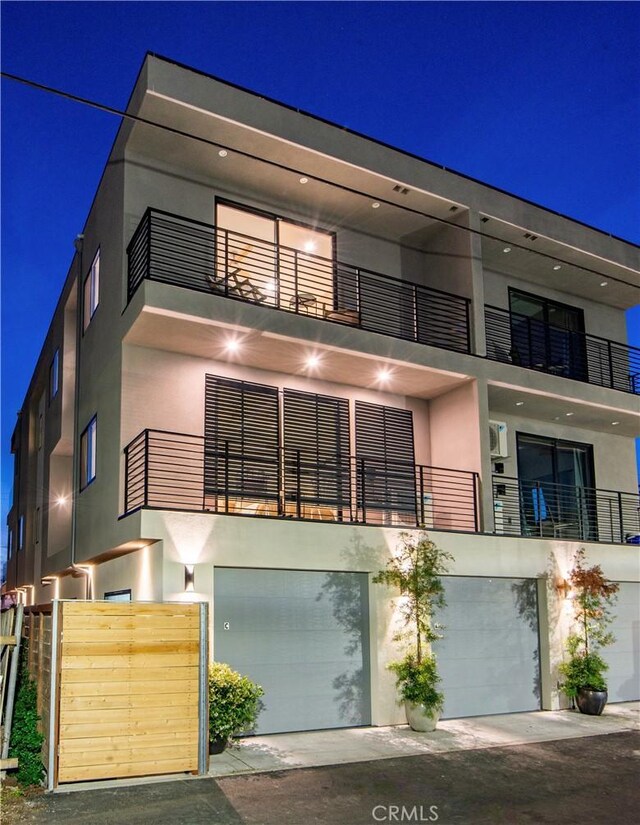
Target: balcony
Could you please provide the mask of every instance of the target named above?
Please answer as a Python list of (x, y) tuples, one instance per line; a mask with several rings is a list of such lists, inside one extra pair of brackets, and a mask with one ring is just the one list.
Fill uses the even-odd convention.
[(640, 539), (640, 499), (636, 494), (535, 481), (528, 481), (494, 474), (493, 488), (495, 532), (502, 535), (526, 536), (596, 542), (638, 544)]
[(128, 300), (132, 298), (143, 280), (148, 279), (230, 299), (237, 300), (462, 353), (470, 353), (469, 299), (302, 251), (157, 210), (148, 208), (128, 246)]
[(595, 336), (560, 328), (517, 313), (491, 306), (485, 306), (485, 317), (487, 356), (490, 359), (576, 380), (593, 385), (611, 388), (630, 393), (640, 394), (640, 349)]
[(230, 442), (218, 443), (200, 436), (145, 429), (125, 447), (125, 515), (146, 508), (216, 513), (230, 515), (397, 527), (422, 527), (426, 529), (477, 532), (479, 528), (477, 502), (478, 475), (472, 472), (401, 463), (382, 462), (348, 455), (307, 455), (298, 450), (280, 449), (249, 454), (236, 452)]

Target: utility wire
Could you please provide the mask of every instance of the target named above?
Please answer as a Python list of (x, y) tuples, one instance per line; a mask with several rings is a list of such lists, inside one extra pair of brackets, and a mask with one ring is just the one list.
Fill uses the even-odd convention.
[(539, 250), (529, 248), (523, 244), (502, 238), (485, 231), (463, 226), (452, 221), (415, 208), (393, 202), (372, 194), (317, 176), (305, 170), (300, 170), (282, 163), (264, 158), (256, 155), (168, 125), (151, 120), (93, 100), (4, 71), (0, 71), (0, 76), (35, 89), (52, 94), (125, 119), (163, 130), (184, 138), (208, 145), (219, 150), (224, 149), (238, 156), (257, 161), (281, 170), (361, 197), (432, 220), (458, 230), (462, 230), (477, 236), (509, 245), (513, 249), (519, 249), (565, 265), (633, 288), (637, 285), (616, 276), (593, 269)]

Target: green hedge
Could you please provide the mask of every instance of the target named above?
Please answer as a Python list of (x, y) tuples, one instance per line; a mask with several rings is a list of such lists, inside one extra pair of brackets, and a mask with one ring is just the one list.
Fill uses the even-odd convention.
[(39, 720), (37, 709), (37, 686), (30, 677), (28, 667), (27, 644), (23, 641), (20, 653), (20, 664), (14, 709), (10, 743), (9, 756), (18, 758), (17, 782), (23, 786), (36, 785), (40, 783), (43, 775), (43, 767), (41, 757), (41, 749), (44, 737), (38, 730), (37, 724)]

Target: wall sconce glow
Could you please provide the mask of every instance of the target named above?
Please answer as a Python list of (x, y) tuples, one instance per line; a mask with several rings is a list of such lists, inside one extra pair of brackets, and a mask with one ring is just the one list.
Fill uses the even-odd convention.
[(371, 205), (373, 209), (377, 209), (380, 208), (380, 203), (378, 202), (373, 202)]
[(69, 497), (65, 495), (60, 495), (56, 497), (55, 502), (57, 506), (61, 507), (67, 504), (69, 500)]
[(620, 424), (620, 421), (612, 421), (611, 424), (612, 426), (616, 426)]
[(227, 157), (228, 153), (227, 150), (223, 149), (221, 149), (220, 151), (219, 149), (218, 155), (222, 158), (223, 158)]
[(559, 597), (563, 599), (567, 599), (570, 597), (571, 589), (571, 585), (566, 579), (562, 577), (558, 577), (555, 582), (555, 589)]
[(308, 178), (304, 177), (301, 177), (299, 180), (300, 184), (304, 184), (308, 183)]
[(184, 567), (184, 592), (194, 592), (194, 577), (195, 565), (191, 564), (185, 564)]
[(523, 401), (519, 401), (515, 403), (515, 406), (519, 407), (524, 405), (524, 403)]
[(512, 251), (511, 248), (512, 247), (505, 247), (504, 249), (503, 247), (503, 252), (506, 253), (510, 253)]
[(565, 413), (566, 418), (567, 417), (570, 417), (574, 415), (574, 413), (572, 412), (569, 412)]
[(562, 266), (558, 264), (558, 265), (553, 266), (553, 270), (556, 271), (557, 271), (561, 270)]
[(600, 283), (601, 288), (602, 287), (606, 287), (608, 284), (607, 280)]

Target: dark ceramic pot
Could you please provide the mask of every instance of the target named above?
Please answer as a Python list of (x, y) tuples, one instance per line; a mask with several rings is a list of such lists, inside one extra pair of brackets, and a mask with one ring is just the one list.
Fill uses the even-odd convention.
[(209, 753), (213, 755), (222, 753), (227, 747), (228, 741), (226, 737), (217, 737), (209, 741)]
[(608, 693), (605, 689), (604, 691), (592, 690), (588, 688), (580, 688), (576, 700), (577, 706), (581, 713), (591, 715), (601, 715), (608, 699)]

